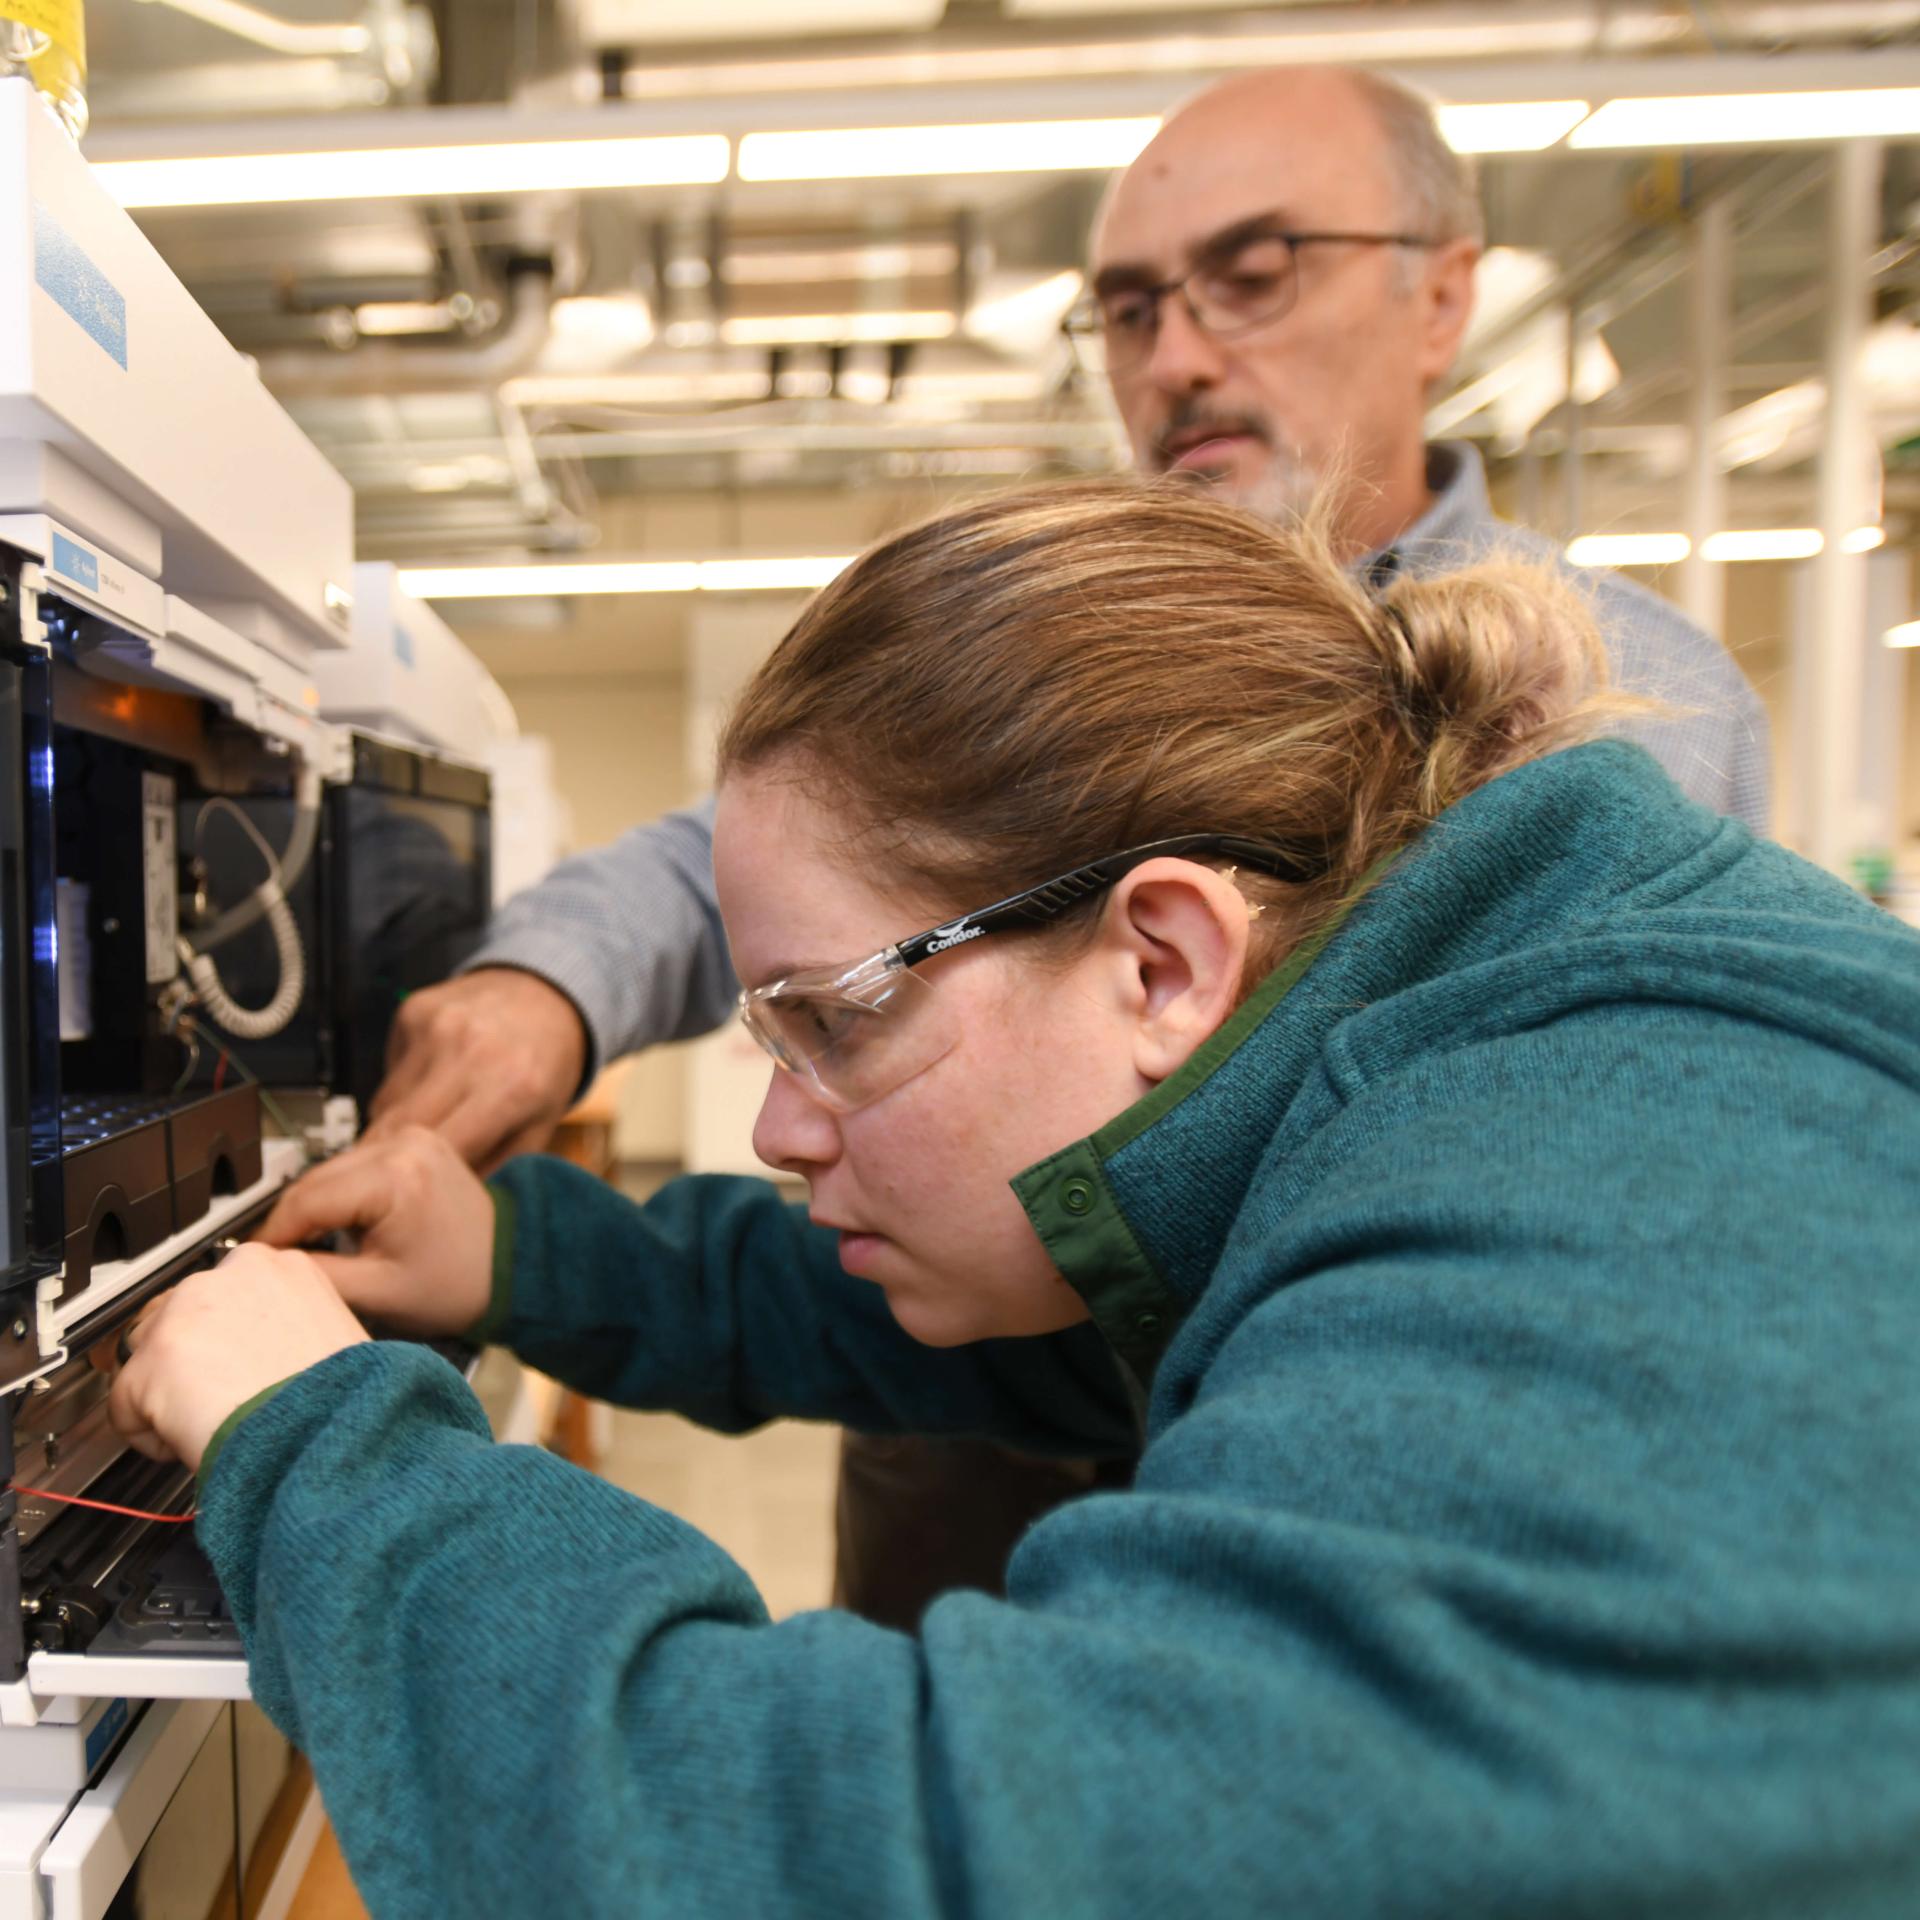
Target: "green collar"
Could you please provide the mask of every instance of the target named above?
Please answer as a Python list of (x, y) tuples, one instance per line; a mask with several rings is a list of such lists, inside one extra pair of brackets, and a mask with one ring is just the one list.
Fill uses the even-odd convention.
[(1086, 1301), (1093, 1319), (1123, 1363), (1142, 1412), (1146, 1386), (1185, 1308), (1143, 1250), (1105, 1174), (1106, 1163), (1207, 1082), (1268, 1018), (1315, 961), (1361, 899), (1398, 855), (1397, 849), (1371, 866), (1347, 901), (1285, 960), (1177, 1071), (1105, 1126), (1014, 1176), (1011, 1185), (1060, 1274)]

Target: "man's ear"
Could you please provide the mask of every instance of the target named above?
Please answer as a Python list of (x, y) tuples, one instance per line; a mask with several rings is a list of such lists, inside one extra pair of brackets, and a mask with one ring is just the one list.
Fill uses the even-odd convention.
[(1443, 378), (1453, 366), (1473, 312), (1475, 275), (1482, 251), (1479, 242), (1459, 238), (1431, 251), (1420, 287), (1421, 315), (1421, 372), (1428, 385)]
[(1134, 1065), (1142, 1077), (1155, 1085), (1172, 1074), (1224, 1023), (1237, 1004), (1249, 947), (1249, 910), (1244, 897), (1228, 876), (1195, 862), (1165, 857), (1144, 863), (1121, 881), (1107, 910), (1105, 936), (1120, 971), (1121, 989), (1133, 1028)]

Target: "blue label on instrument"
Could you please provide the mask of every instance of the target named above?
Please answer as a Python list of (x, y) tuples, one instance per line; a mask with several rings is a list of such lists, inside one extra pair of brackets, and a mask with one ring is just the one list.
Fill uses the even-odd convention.
[(85, 1748), (86, 1767), (90, 1776), (127, 1726), (129, 1719), (128, 1702), (123, 1698), (113, 1700), (88, 1733)]
[(396, 655), (404, 667), (411, 669), (415, 667), (415, 652), (412, 637), (403, 626), (396, 624), (393, 628), (393, 644)]
[(123, 296), (65, 231), (45, 206), (34, 204), (35, 277), (40, 287), (124, 370), (128, 368), (127, 306)]
[(76, 585), (96, 594), (100, 591), (99, 561), (94, 553), (56, 531), (52, 537), (52, 570)]

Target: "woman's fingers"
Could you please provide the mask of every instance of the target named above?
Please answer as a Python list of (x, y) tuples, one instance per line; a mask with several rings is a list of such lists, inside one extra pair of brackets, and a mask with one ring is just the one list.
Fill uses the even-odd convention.
[(437, 1334), (449, 1330), (421, 1313), (418, 1292), (407, 1271), (390, 1260), (365, 1256), (339, 1256), (315, 1253), (309, 1256), (355, 1314), (378, 1322), (386, 1329), (405, 1334)]
[(109, 1418), (131, 1445), (158, 1458), (176, 1456), (197, 1469), (207, 1444), (228, 1415), (256, 1395), (368, 1336), (334, 1287), (308, 1256), (253, 1245), (240, 1248), (218, 1267), (193, 1275), (154, 1305), (130, 1331), (129, 1355), (108, 1396)]
[(359, 1147), (315, 1167), (290, 1185), (253, 1237), (271, 1247), (292, 1248), (332, 1232), (376, 1227), (392, 1209), (393, 1176), (384, 1151), (378, 1148)]
[(272, 1247), (295, 1248), (341, 1228), (359, 1229), (356, 1262), (325, 1269), (344, 1299), (408, 1332), (452, 1333), (475, 1323), (491, 1294), (494, 1210), (483, 1184), (445, 1138), (420, 1127), (406, 1127), (362, 1144), (304, 1176), (285, 1194), (258, 1232), (258, 1241)]

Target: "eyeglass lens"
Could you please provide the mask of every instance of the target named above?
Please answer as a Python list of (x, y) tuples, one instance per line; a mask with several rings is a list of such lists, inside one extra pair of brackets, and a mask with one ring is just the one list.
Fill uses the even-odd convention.
[(951, 1006), (943, 1002), (931, 984), (898, 965), (877, 982), (851, 992), (827, 976), (813, 982), (798, 976), (783, 983), (779, 993), (743, 1001), (742, 1015), (749, 1029), (780, 1065), (809, 1079), (828, 1105), (847, 1112), (884, 1097), (943, 1057), (959, 1040), (959, 1025)]
[(1250, 239), (1221, 259), (1203, 262), (1181, 281), (1167, 288), (1119, 287), (1098, 296), (1097, 311), (1109, 369), (1137, 364), (1151, 353), (1159, 331), (1163, 300), (1184, 299), (1195, 322), (1209, 333), (1231, 336), (1280, 318), (1292, 304), (1298, 286), (1294, 248), (1281, 236), (1261, 236)]

